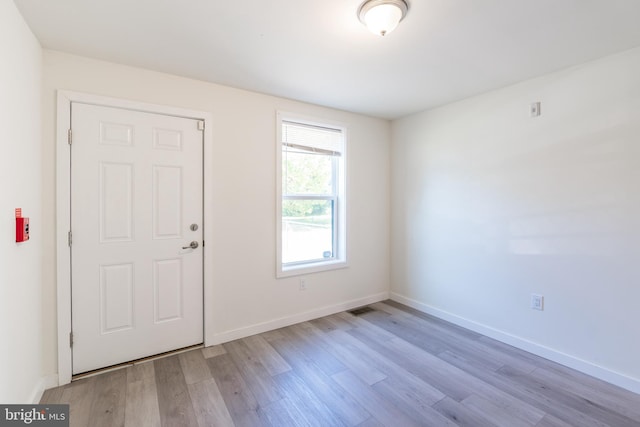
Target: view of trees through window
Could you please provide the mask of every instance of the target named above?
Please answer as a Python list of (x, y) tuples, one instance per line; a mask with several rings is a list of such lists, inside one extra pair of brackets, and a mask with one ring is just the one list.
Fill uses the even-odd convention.
[(283, 149), (282, 158), (282, 171), (283, 199), (282, 203), (283, 263), (288, 263), (324, 259), (333, 257), (335, 193), (334, 176), (334, 156), (289, 149)]

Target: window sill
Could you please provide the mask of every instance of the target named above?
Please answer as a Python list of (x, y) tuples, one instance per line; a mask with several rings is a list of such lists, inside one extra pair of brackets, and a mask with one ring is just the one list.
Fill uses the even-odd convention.
[(278, 268), (276, 275), (277, 278), (282, 278), (296, 276), (325, 271), (335, 270), (345, 268), (349, 266), (345, 260), (332, 260), (334, 261), (322, 262), (318, 262)]

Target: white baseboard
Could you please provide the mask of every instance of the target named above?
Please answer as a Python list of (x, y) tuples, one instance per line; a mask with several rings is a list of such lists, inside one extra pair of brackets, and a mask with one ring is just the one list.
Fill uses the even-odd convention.
[(385, 300), (389, 298), (389, 292), (383, 292), (362, 298), (344, 302), (285, 317), (220, 333), (214, 335), (212, 340), (211, 345), (219, 344), (269, 331), (333, 314), (365, 305)]
[(54, 374), (43, 377), (41, 377), (33, 389), (28, 401), (31, 404), (38, 404), (40, 401), (45, 390), (51, 388), (58, 386), (58, 374)]
[(390, 296), (392, 300), (447, 321), (531, 353), (555, 362), (628, 390), (640, 394), (640, 380), (625, 375), (606, 368), (525, 339), (436, 308), (391, 291)]

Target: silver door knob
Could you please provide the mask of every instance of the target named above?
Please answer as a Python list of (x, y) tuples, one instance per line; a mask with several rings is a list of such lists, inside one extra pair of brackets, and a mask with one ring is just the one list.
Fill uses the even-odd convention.
[(197, 241), (192, 241), (189, 246), (182, 247), (182, 249), (194, 249), (198, 248), (199, 245)]

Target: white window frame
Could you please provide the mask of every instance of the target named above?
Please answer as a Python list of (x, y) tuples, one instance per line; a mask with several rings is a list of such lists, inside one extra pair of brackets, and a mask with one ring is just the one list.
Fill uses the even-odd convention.
[[(277, 131), (276, 150), (276, 278), (288, 277), (348, 267), (347, 256), (347, 198), (346, 194), (347, 186), (347, 130), (344, 125), (333, 121), (317, 119), (286, 112), (278, 111), (276, 123)], [(282, 261), (282, 204), (283, 200), (282, 185), (282, 149), (283, 145), (282, 128), (283, 122), (291, 122), (334, 129), (338, 130), (342, 133), (344, 144), (340, 155), (332, 160), (338, 164), (333, 168), (335, 174), (333, 182), (336, 187), (334, 207), (334, 232), (335, 252), (330, 260), (316, 260), (291, 263), (284, 265)], [(334, 196), (291, 195), (285, 197), (289, 200), (307, 200), (311, 199), (326, 200), (334, 200)]]

